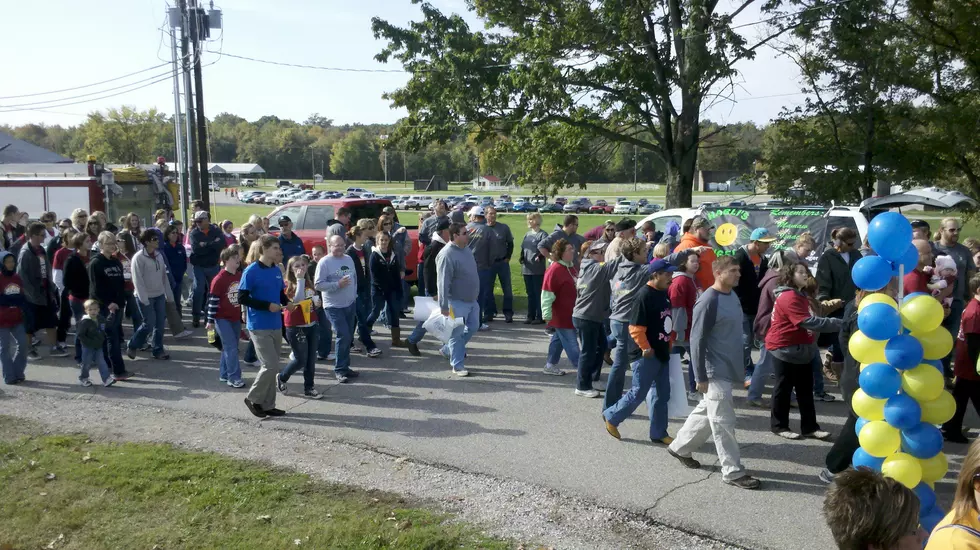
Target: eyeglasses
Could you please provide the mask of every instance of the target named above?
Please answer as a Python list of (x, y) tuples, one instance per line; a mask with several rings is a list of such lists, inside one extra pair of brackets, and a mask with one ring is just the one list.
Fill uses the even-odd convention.
[(957, 233), (960, 232), (960, 228), (946, 228), (946, 231), (953, 233)]

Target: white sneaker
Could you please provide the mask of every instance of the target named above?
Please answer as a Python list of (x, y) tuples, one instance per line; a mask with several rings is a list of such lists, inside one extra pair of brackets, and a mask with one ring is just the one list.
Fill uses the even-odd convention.
[(469, 374), (468, 369), (467, 371), (464, 367), (463, 369), (458, 369), (460, 370), (453, 369), (453, 372), (456, 376), (461, 377), (467, 377)]
[(830, 438), (832, 434), (826, 431), (818, 430), (810, 433), (802, 434), (804, 438), (809, 438), (821, 440), (826, 440)]
[(558, 376), (562, 376), (566, 374), (566, 373), (555, 365), (548, 363), (547, 362), (543, 369), (543, 373), (549, 375)]
[(295, 356), (294, 352), (290, 352), (289, 357), (288, 357), (290, 361), (295, 361)]
[(486, 331), (490, 330), (490, 328), (488, 324), (484, 323), (480, 325), (479, 330), (480, 331)]
[(598, 391), (606, 391), (607, 387), (607, 383), (600, 381), (593, 381), (592, 387)]
[(254, 362), (242, 361), (242, 364), (248, 367), (250, 367), (254, 368), (259, 366), (261, 364), (257, 361)]
[(582, 390), (576, 389), (574, 393), (578, 396), (590, 398), (595, 398), (599, 396), (599, 392), (594, 389), (586, 390)]
[(336, 359), (336, 353), (334, 352), (332, 352), (328, 354), (327, 359), (329, 361), (335, 361)]
[(174, 336), (174, 338), (179, 340), (187, 338), (193, 335), (194, 333), (192, 330), (186, 329), (185, 330)]

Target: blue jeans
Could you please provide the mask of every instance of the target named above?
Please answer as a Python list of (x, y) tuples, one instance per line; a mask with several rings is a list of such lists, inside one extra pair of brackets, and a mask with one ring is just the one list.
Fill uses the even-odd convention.
[[(371, 326), (367, 323), (372, 313), (372, 303), (370, 290), (363, 290), (358, 292), (356, 300), (354, 304), (357, 330), (360, 340), (365, 346), (367, 351), (377, 347), (371, 337)], [(339, 357), (340, 350), (339, 346), (336, 351)], [(339, 331), (335, 323), (334, 330)], [(352, 329), (355, 323), (351, 323)], [(333, 322), (333, 316), (330, 321)], [(349, 356), (349, 348), (347, 351)]]
[[(75, 300), (69, 300), (69, 303), (76, 326), (84, 315), (84, 302)], [(82, 346), (80, 341), (77, 337), (77, 330), (74, 344), (75, 352), (74, 358), (77, 364), (82, 362)]]
[(450, 300), (450, 304), (455, 317), (464, 319), (464, 324), (454, 330), (448, 342), (443, 349), (449, 352), (451, 366), (455, 372), (464, 369), (465, 347), (474, 334), (480, 329), (480, 309), (478, 304), (473, 302), (465, 302), (457, 300)]
[(490, 302), (494, 300), (493, 289), (493, 272), (490, 268), (483, 270), (478, 270), (479, 288), (478, 299), (479, 317), (481, 324), (489, 318)]
[(754, 370), (754, 365), (751, 354), (754, 346), (755, 335), (753, 325), (755, 316), (743, 313), (743, 360), (744, 372), (746, 379), (751, 378)]
[(669, 363), (654, 357), (646, 358), (642, 357), (633, 364), (632, 387), (617, 402), (603, 412), (603, 416), (616, 427), (626, 420), (646, 398), (650, 392), (652, 405), (649, 407), (650, 425), (649, 437), (654, 440), (662, 439), (667, 436), (667, 409), (670, 396)]
[(0, 328), (0, 369), (2, 373), (3, 381), (8, 385), (25, 379), (28, 348), (24, 322), (10, 328)]
[(103, 349), (106, 359), (112, 370), (114, 376), (121, 376), (127, 374), (122, 354), (122, 341), (123, 337), (122, 330), (123, 312), (122, 308), (118, 309), (110, 319), (110, 313), (107, 307), (103, 305), (101, 308), (101, 314), (106, 320), (106, 338)]
[(332, 326), (335, 337), (335, 351), (336, 355), (335, 372), (342, 374), (350, 370), (350, 350), (353, 339), (353, 333), (357, 319), (357, 303), (341, 308), (326, 307), (326, 312)]
[(579, 338), (580, 355), (578, 365), (578, 389), (585, 391), (592, 389), (592, 382), (599, 380), (600, 371), (607, 343), (603, 323), (573, 317), (572, 320)]
[(322, 360), (327, 358), (331, 351), (333, 333), (328, 315), (323, 308), (317, 308), (318, 332), (317, 358)]
[(102, 348), (88, 348), (82, 347), (82, 357), (80, 363), (81, 367), (79, 380), (84, 380), (89, 378), (90, 369), (92, 365), (96, 365), (103, 383), (109, 379), (110, 375), (109, 369)]
[(209, 289), (213, 279), (220, 271), (220, 266), (206, 267), (192, 266), (194, 278), (193, 287), (192, 312), (192, 320), (197, 321), (204, 316)]
[(541, 297), (544, 275), (523, 275), (528, 299), (528, 314), (527, 318), (533, 320), (542, 320), (541, 303)]
[(616, 343), (613, 354), (613, 363), (607, 381), (606, 397), (604, 401), (604, 408), (608, 408), (618, 401), (622, 393), (625, 382), (625, 374), (629, 360), (629, 353), (637, 347), (628, 331), (629, 322), (610, 320), (610, 327), (612, 336)]
[(509, 262), (505, 261), (501, 261), (491, 265), (489, 287), (490, 289), (489, 296), (486, 306), (485, 317), (491, 317), (497, 314), (496, 304), (493, 295), (493, 290), (496, 279), (499, 278), (503, 296), (503, 313), (506, 315), (513, 315), (513, 298), (511, 272)]
[[(547, 359), (547, 363), (552, 365), (557, 366), (561, 358), (561, 353), (563, 350), (572, 366), (577, 369), (580, 362), (580, 349), (575, 329), (560, 328), (556, 328), (551, 336), (548, 348)], [(591, 380), (587, 385), (587, 389), (591, 389)]]
[(143, 324), (143, 316), (139, 306), (139, 302), (134, 293), (128, 290), (126, 294), (125, 315), (132, 320), (134, 331), (141, 325)]
[(239, 360), (238, 353), (241, 328), (241, 322), (222, 319), (215, 319), (215, 327), (221, 340), (222, 348), (219, 369), (219, 377), (224, 378), (231, 382), (236, 382), (241, 380), (242, 375)]
[(386, 292), (376, 287), (372, 287), (372, 296), (373, 308), (367, 320), (367, 325), (372, 328), (384, 308), (387, 318), (387, 323), (391, 328), (399, 328), (399, 315), (401, 311), (399, 297), (396, 292), (392, 291)]
[(163, 339), (163, 334), (166, 321), (166, 295), (150, 298), (148, 304), (138, 303), (144, 321), (138, 327), (129, 341), (128, 348), (132, 350), (141, 348), (146, 342), (148, 338), (152, 333), (152, 356), (158, 357), (164, 354)]
[(293, 358), (280, 372), (279, 377), (284, 384), (293, 374), (302, 368), (304, 380), (304, 391), (310, 391), (314, 389), (315, 356), (318, 343), (318, 337), (317, 324), (306, 327), (286, 327), (286, 336), (293, 353)]

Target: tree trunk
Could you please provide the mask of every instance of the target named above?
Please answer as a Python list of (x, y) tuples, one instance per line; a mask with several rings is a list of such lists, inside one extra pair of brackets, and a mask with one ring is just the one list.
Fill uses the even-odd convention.
[[(691, 208), (693, 199), (693, 188), (696, 176), (698, 145), (700, 129), (698, 123), (698, 116), (682, 112), (676, 122), (677, 136), (673, 149), (664, 159), (667, 173), (666, 180), (666, 208)], [(698, 113), (696, 107), (693, 112)]]

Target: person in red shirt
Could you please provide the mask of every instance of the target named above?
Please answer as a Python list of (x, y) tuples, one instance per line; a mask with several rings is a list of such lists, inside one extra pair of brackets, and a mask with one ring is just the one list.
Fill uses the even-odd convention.
[(962, 426), (968, 402), (972, 401), (975, 409), (980, 413), (980, 376), (977, 371), (978, 356), (980, 358), (980, 276), (974, 276), (969, 282), (969, 287), (973, 297), (964, 309), (956, 342), (955, 353), (954, 372), (956, 379), (952, 394), (956, 403), (956, 408), (953, 417), (943, 425), (942, 429), (945, 440), (957, 443), (969, 443), (969, 439), (963, 434)]
[[(689, 249), (689, 253), (684, 257), (677, 270), (673, 274), (668, 294), (672, 309), (671, 317), (673, 321), (674, 335), (674, 348), (671, 353), (689, 353), (690, 345), (689, 338), (693, 316), (694, 305), (701, 292), (695, 275), (698, 271), (700, 266), (699, 255), (695, 249)], [(700, 398), (696, 391), (696, 382), (692, 364), (688, 362), (689, 386), (688, 398), (698, 402)]]
[(932, 266), (934, 261), (932, 249), (928, 241), (924, 240), (913, 240), (912, 243), (916, 248), (919, 254), (919, 260), (918, 264), (914, 270), (906, 274), (903, 279), (903, 290), (906, 295), (919, 292), (926, 293), (930, 293), (928, 286), (930, 279), (930, 274), (926, 272), (924, 268)]
[(276, 375), (277, 389), (285, 395), (287, 391), (286, 383), (293, 374), (302, 369), (304, 381), (304, 396), (310, 399), (320, 399), (322, 396), (314, 386), (315, 363), (318, 344), (318, 320), (315, 309), (320, 306), (321, 297), (314, 287), (313, 279), (309, 276), (309, 260), (305, 255), (290, 257), (286, 270), (286, 295), (291, 304), (283, 309), (283, 321), (288, 342), (292, 350), (291, 361)]
[(842, 321), (838, 318), (817, 317), (805, 292), (810, 276), (808, 265), (802, 262), (788, 264), (781, 268), (778, 277), (771, 323), (765, 341), (766, 351), (772, 355), (776, 381), (771, 404), (771, 429), (773, 433), (787, 439), (801, 439), (801, 434), (789, 430), (789, 413), (792, 390), (796, 392), (801, 419), (802, 437), (828, 439), (831, 433), (821, 430), (817, 422), (813, 398), (812, 361), (819, 351), (813, 334), (817, 332), (840, 332)]
[[(547, 361), (543, 373), (553, 375), (564, 375), (566, 372), (557, 367), (563, 349), (571, 364), (577, 368), (579, 362), (580, 350), (576, 333), (572, 320), (572, 313), (577, 296), (572, 264), (575, 254), (574, 246), (565, 239), (559, 239), (553, 246), (550, 254), (552, 263), (545, 272), (542, 288), (542, 317), (554, 330), (549, 344)], [(575, 394), (590, 397), (598, 397), (598, 392), (592, 388), (592, 379), (585, 381), (579, 381)]]
[(18, 384), (24, 381), (28, 350), (23, 311), (27, 303), (23, 291), (22, 279), (16, 274), (17, 258), (7, 251), (0, 251), (0, 363), (4, 384)]
[(221, 357), (219, 367), (219, 380), (236, 389), (244, 388), (245, 384), (242, 380), (238, 353), (242, 321), (242, 312), (238, 300), (238, 289), (241, 278), (241, 246), (234, 244), (223, 250), (220, 256), (223, 268), (213, 280), (209, 292), (209, 300), (207, 306), (207, 330), (216, 330), (221, 341)]
[(135, 287), (132, 281), (131, 262), (130, 258), (124, 251), (128, 241), (125, 236), (121, 234), (116, 237), (118, 251), (112, 256), (121, 263), (123, 269), (124, 289), (126, 298), (125, 313), (132, 321), (134, 332), (144, 322), (135, 296)]

